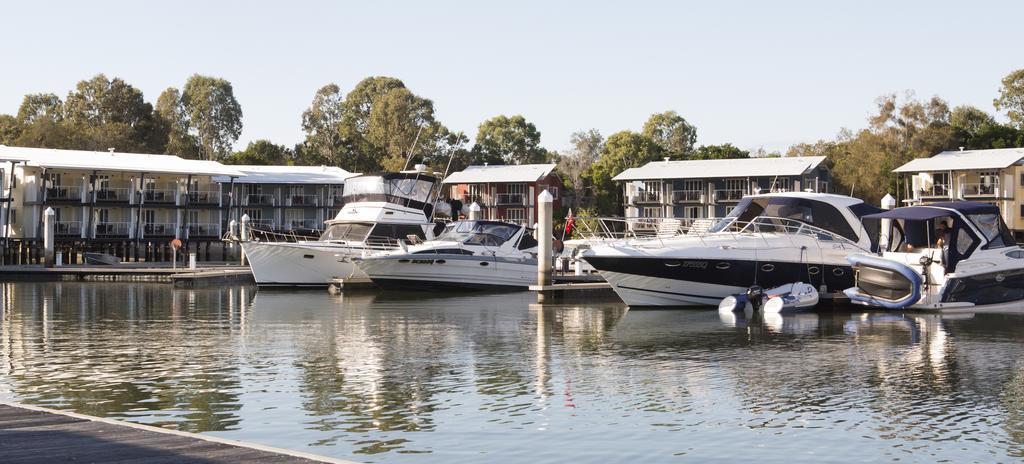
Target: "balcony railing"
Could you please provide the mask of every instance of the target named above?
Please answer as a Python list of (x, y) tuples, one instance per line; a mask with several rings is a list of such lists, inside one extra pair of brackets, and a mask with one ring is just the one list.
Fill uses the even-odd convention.
[(503, 193), (496, 195), (496, 204), (504, 206), (505, 205), (526, 205), (526, 195), (521, 193)]
[(469, 205), (473, 203), (477, 203), (484, 206), (492, 205), (491, 199), (489, 195), (482, 194), (478, 195), (471, 195), (467, 194), (462, 196), (461, 200), (464, 205)]
[(177, 228), (177, 223), (145, 223), (142, 228), (143, 237), (153, 237), (174, 236)]
[(187, 193), (188, 203), (191, 205), (219, 205), (220, 203), (221, 195), (219, 191), (207, 190), (202, 190), (198, 191), (192, 191)]
[(272, 220), (268, 219), (251, 219), (248, 223), (251, 228), (262, 230), (274, 230), (274, 224)]
[(316, 206), (317, 202), (317, 198), (316, 195), (300, 194), (296, 195), (288, 195), (286, 198), (286, 206)]
[(55, 235), (60, 236), (70, 236), (81, 237), (81, 221), (56, 221)]
[(118, 187), (116, 188), (103, 188), (99, 189), (94, 192), (96, 201), (99, 202), (128, 202), (131, 198), (131, 188), (124, 188)]
[(95, 225), (96, 231), (96, 237), (125, 237), (129, 235), (131, 224), (127, 222), (106, 222), (104, 223), (99, 223)]
[(243, 206), (257, 205), (261, 205), (270, 206), (274, 205), (274, 196), (270, 194), (248, 194), (243, 197), (244, 201)]
[(918, 197), (923, 199), (936, 198), (951, 198), (951, 189), (949, 185), (935, 185), (930, 188), (924, 189), (920, 189), (917, 191)]
[(302, 229), (316, 229), (317, 227), (316, 221), (313, 219), (303, 219), (299, 220), (288, 220), (289, 229), (293, 230)]
[(170, 189), (144, 189), (142, 193), (143, 203), (176, 203), (177, 197), (177, 190), (172, 188)]
[(82, 197), (82, 188), (78, 185), (58, 185), (46, 189), (46, 198), (50, 201), (59, 201), (63, 200), (68, 201), (79, 201)]
[(699, 190), (677, 190), (672, 192), (672, 201), (675, 203), (703, 203), (703, 192)]
[(716, 201), (728, 202), (732, 202), (741, 200), (746, 194), (746, 190), (742, 189), (722, 189), (718, 190), (715, 190), (715, 197)]
[(963, 185), (963, 191), (962, 195), (965, 197), (998, 197), (1000, 194), (1000, 186), (998, 182), (996, 183), (971, 183)]
[(642, 191), (638, 192), (635, 192), (632, 197), (634, 203), (661, 203), (662, 197), (660, 192), (655, 192)]
[(188, 225), (188, 231), (189, 237), (201, 237), (220, 236), (220, 231), (219, 224), (211, 223), (192, 223)]

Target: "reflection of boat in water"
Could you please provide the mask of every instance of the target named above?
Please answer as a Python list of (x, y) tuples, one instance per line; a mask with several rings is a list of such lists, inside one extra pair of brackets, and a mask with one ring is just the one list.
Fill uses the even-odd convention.
[(335, 218), (326, 222), (326, 229), (318, 240), (291, 242), (273, 242), (243, 241), (241, 244), (258, 285), (301, 286), (325, 286), (330, 279), (361, 274), (349, 259), (367, 252), (386, 250), (395, 245), (397, 240), (403, 240), (413, 236), (422, 239), (433, 237), (433, 225), (430, 221), (436, 189), (437, 179), (419, 171), (353, 177), (346, 180), (342, 199), (344, 206)]
[(1024, 311), (1024, 250), (1017, 246), (1001, 217), (998, 207), (987, 204), (968, 202), (953, 202), (901, 208), (865, 217), (890, 221), (889, 244), (881, 256), (856, 254), (848, 258), (856, 271), (856, 285), (844, 291), (854, 303), (888, 309), (915, 309), (945, 311)]
[(438, 287), (479, 288), (494, 288), (507, 287), (524, 289), (537, 280), (537, 242), (526, 227), (509, 223), (494, 221), (461, 221), (449, 224), (437, 239), (401, 248), (355, 259), (357, 266), (379, 286), (386, 287), (411, 288), (418, 287), (433, 289)]
[(706, 231), (663, 238), (656, 237), (597, 245), (584, 253), (584, 259), (596, 268), (625, 302), (632, 306), (666, 306), (717, 305), (724, 297), (746, 291), (752, 285), (770, 288), (800, 281), (809, 283), (820, 289), (824, 298), (848, 288), (853, 282), (852, 270), (844, 258), (851, 253), (871, 252), (877, 239), (861, 222), (861, 216), (880, 210), (854, 198), (838, 195), (798, 192), (748, 196), (725, 218)]

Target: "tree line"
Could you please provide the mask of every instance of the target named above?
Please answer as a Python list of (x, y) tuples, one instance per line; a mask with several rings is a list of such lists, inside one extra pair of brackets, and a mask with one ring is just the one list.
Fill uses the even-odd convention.
[(1005, 112), (1010, 122), (1002, 125), (993, 115), (970, 105), (953, 107), (937, 96), (921, 101), (913, 93), (884, 95), (877, 100), (877, 110), (863, 130), (842, 129), (834, 139), (793, 145), (784, 154), (742, 150), (730, 144), (697, 146), (697, 128), (674, 110), (651, 114), (640, 131), (622, 130), (605, 138), (596, 128), (572, 133), (568, 149), (560, 152), (541, 147), (541, 132), (521, 115), (498, 115), (480, 123), (472, 146), (464, 133), (450, 130), (435, 118), (434, 101), (415, 94), (398, 78), (379, 76), (365, 78), (346, 93), (334, 82), (319, 88), (298, 121), (305, 135), (303, 142), (290, 147), (260, 138), (239, 151), (231, 150), (242, 131), (242, 109), (228, 80), (198, 74), (188, 77), (181, 89), (170, 87), (159, 95), (154, 105), (145, 100), (141, 91), (122, 80), (100, 74), (80, 82), (63, 99), (52, 93), (27, 94), (15, 115), (0, 115), (0, 144), (17, 146), (173, 154), (187, 158), (215, 160), (230, 164), (281, 164), (338, 166), (353, 172), (397, 171), (421, 162), (440, 172), (453, 172), (472, 164), (501, 164), (556, 163), (570, 194), (589, 211), (599, 214), (621, 214), (621, 188), (610, 179), (624, 170), (662, 159), (731, 159), (758, 156), (829, 156), (836, 192), (855, 194), (875, 203), (884, 194), (895, 190), (898, 179), (890, 171), (911, 159), (961, 147), (976, 149), (1024, 146), (1024, 68), (1007, 75), (993, 103), (996, 110)]

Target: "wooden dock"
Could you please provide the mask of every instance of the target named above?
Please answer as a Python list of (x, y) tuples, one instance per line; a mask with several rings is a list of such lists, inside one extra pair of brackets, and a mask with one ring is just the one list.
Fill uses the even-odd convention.
[(252, 282), (251, 270), (246, 266), (221, 264), (215, 265), (204, 265), (192, 270), (182, 266), (175, 268), (170, 266), (141, 263), (123, 263), (109, 266), (83, 265), (69, 265), (49, 268), (38, 265), (16, 265), (0, 266), (0, 281), (49, 281), (72, 280), (99, 281), (130, 281), (176, 283), (181, 282), (183, 286), (193, 286), (201, 280), (208, 279), (221, 283), (231, 280), (238, 282)]
[(89, 463), (116, 462), (147, 464), (188, 462), (213, 463), (264, 462), (269, 463), (355, 463), (306, 453), (136, 424), (25, 405), (0, 403), (0, 462), (7, 464), (33, 464), (71, 462)]

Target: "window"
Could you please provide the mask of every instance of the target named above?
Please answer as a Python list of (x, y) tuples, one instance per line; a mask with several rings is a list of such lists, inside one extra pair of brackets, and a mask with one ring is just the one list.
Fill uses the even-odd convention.
[(725, 182), (725, 186), (726, 190), (737, 190), (741, 191), (745, 190), (746, 184), (746, 179), (727, 179)]
[(196, 224), (200, 223), (200, 212), (198, 211), (189, 211), (188, 214), (188, 223), (191, 224)]
[(307, 224), (305, 220), (304, 213), (301, 209), (289, 209), (285, 211), (285, 225), (291, 229), (312, 228), (311, 224)]
[(1021, 186), (1024, 186), (1024, 173), (1022, 173), (1020, 177), (1020, 182)]
[(155, 223), (155, 210), (147, 209), (148, 210), (143, 210), (142, 219), (143, 224), (149, 225)]
[(522, 195), (526, 193), (526, 185), (522, 183), (510, 183), (512, 184), (507, 184), (506, 188), (506, 192), (510, 194), (518, 194)]
[(519, 208), (512, 208), (506, 210), (506, 219), (508, 222), (519, 223), (525, 223), (526, 219), (525, 209)]
[(547, 187), (548, 192), (552, 195), (553, 199), (557, 199), (558, 197), (559, 191), (558, 187), (550, 186), (552, 187)]
[(110, 180), (108, 175), (99, 175), (96, 179), (97, 190), (104, 191), (108, 190), (110, 185)]
[(97, 223), (104, 224), (109, 222), (109, 210), (104, 208), (105, 209), (97, 209), (96, 211)]
[(682, 219), (696, 219), (701, 217), (702, 208), (698, 206), (687, 206), (682, 208)]
[(663, 217), (663, 211), (661, 207), (643, 207), (641, 213), (641, 217), (654, 218), (659, 218)]
[(791, 190), (791, 179), (787, 177), (778, 177), (773, 179), (770, 191), (775, 192), (787, 192)]

